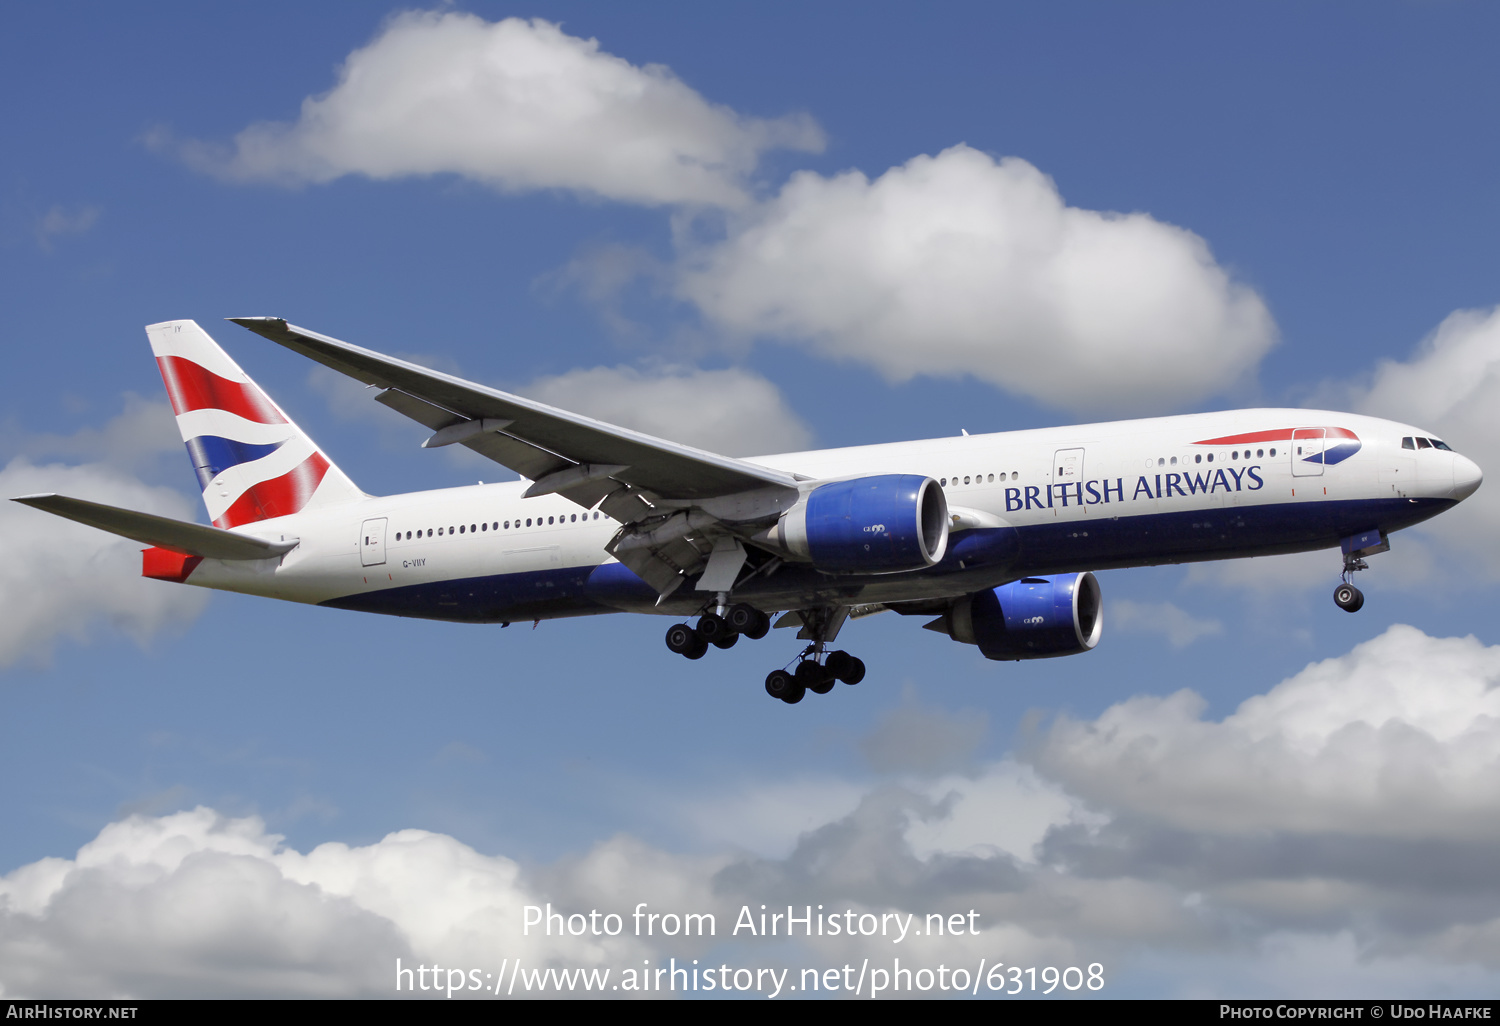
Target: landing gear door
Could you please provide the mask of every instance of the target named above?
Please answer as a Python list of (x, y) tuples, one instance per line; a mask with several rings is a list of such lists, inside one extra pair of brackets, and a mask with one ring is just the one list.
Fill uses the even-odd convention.
[(1289, 448), (1293, 477), (1318, 476), (1324, 474), (1324, 456), (1326, 428), (1303, 428), (1294, 430)]
[(387, 518), (378, 518), (364, 521), (361, 530), (360, 546), (362, 565), (368, 567), (386, 563), (385, 546)]

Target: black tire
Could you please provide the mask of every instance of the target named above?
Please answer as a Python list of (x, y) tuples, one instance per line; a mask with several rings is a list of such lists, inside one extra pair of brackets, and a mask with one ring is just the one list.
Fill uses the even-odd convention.
[(1339, 607), (1350, 613), (1357, 612), (1364, 605), (1364, 597), (1360, 589), (1350, 584), (1342, 584), (1335, 589), (1334, 600)]
[[(767, 677), (765, 683), (765, 690), (771, 697), (792, 703), (800, 701), (802, 689), (791, 674), (784, 670), (779, 669), (771, 672)], [(788, 698), (794, 692), (798, 694), (796, 698)]]
[(795, 674), (795, 681), (804, 688), (817, 694), (825, 694), (832, 690), (836, 679), (822, 666), (811, 660), (806, 660), (797, 667)]
[(733, 631), (725, 620), (714, 613), (706, 613), (699, 619), (696, 629), (699, 636), (706, 642), (712, 642), (733, 635)]
[(739, 638), (739, 634), (730, 634), (722, 638), (716, 638), (710, 643), (720, 649), (728, 649), (733, 647), (737, 642)]
[(848, 673), (840, 677), (846, 685), (857, 685), (865, 678), (866, 668), (862, 660), (856, 657), (851, 657), (851, 661), (852, 665)]
[(709, 645), (695, 632), (693, 635), (693, 647), (689, 650), (683, 653), (689, 660), (696, 660), (701, 658), (707, 651)]
[(842, 680), (850, 670), (853, 659), (847, 652), (840, 650), (831, 653), (826, 657), (824, 665), (829, 674), (834, 677)]
[(765, 612), (757, 611), (757, 617), (755, 623), (743, 633), (752, 640), (759, 640), (765, 637), (771, 628), (771, 619)]
[(748, 633), (758, 621), (762, 614), (758, 610), (746, 603), (737, 603), (728, 609), (725, 618), (730, 628), (737, 633)]
[(696, 647), (696, 641), (697, 635), (692, 626), (686, 623), (673, 624), (666, 633), (666, 646), (675, 653), (685, 655)]

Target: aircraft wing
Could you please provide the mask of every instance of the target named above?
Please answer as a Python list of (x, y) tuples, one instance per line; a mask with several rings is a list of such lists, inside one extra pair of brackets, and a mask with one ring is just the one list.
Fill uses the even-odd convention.
[(273, 557), (289, 551), (297, 542), (273, 542), (227, 530), (115, 507), (51, 493), (19, 496), (14, 501), (140, 542), (188, 555), (227, 560), (249, 560)]
[(284, 319), (261, 317), (229, 319), (275, 342), (360, 381), (383, 390), (375, 399), (434, 430), (424, 446), (460, 443), (536, 482), (527, 495), (558, 493), (589, 509), (623, 484), (646, 497), (691, 502), (773, 486), (796, 488), (796, 475), (715, 454), (588, 418), (413, 364), (288, 324)]

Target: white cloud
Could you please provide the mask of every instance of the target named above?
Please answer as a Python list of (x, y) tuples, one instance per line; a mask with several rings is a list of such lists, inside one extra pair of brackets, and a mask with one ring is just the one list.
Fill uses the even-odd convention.
[[(7, 501), (0, 501), (0, 536), (22, 542), (8, 547), (6, 557), (0, 564), (0, 599), (7, 614), (0, 618), (0, 668), (26, 658), (46, 658), (59, 636), (85, 641), (100, 620), (144, 643), (150, 636), (171, 625), (193, 619), (208, 597), (199, 589), (141, 578), (140, 544)], [(91, 464), (77, 466), (51, 465), (37, 466), (19, 457), (0, 470), (0, 500), (19, 495), (52, 492), (181, 519), (194, 520), (194, 509), (180, 494), (168, 488), (151, 487), (115, 469)]]
[(58, 240), (65, 237), (84, 234), (95, 225), (103, 209), (94, 205), (73, 205), (54, 204), (35, 223), (34, 232), (38, 245), (44, 252), (52, 252)]
[[(1107, 994), (1207, 996), (1478, 996), (1500, 984), (1500, 882), (1493, 859), (1499, 813), (1500, 648), (1396, 627), (1342, 657), (1315, 664), (1214, 723), (1191, 693), (1123, 701), (1090, 722), (1061, 719), (1027, 746), (1024, 763), (1006, 759), (935, 780), (867, 785), (850, 802), (833, 781), (801, 781), (827, 798), (791, 848), (770, 856), (731, 852), (686, 857), (631, 836), (605, 839), (583, 854), (536, 867), (477, 852), (449, 836), (408, 829), (363, 847), (326, 843), (305, 854), (287, 848), (256, 819), (227, 820), (206, 809), (110, 824), (73, 859), (42, 859), (0, 878), (0, 986), (6, 996), (89, 994), (137, 997), (208, 994), (381, 996), (394, 993), (394, 960), (494, 972), (506, 957), (537, 966), (623, 968), (673, 959), (756, 968), (853, 965), (974, 966), (980, 956), (1014, 965), (1104, 965)], [(869, 937), (734, 938), (730, 930), (740, 906), (914, 914), (975, 912), (979, 936), (910, 936), (900, 945)], [(627, 916), (620, 938), (521, 936), (525, 906), (550, 904), (564, 914), (597, 910)], [(654, 912), (714, 912), (714, 938), (632, 937), (628, 917), (638, 901)], [(798, 804), (797, 780), (767, 782), (764, 803)], [(725, 809), (760, 807), (743, 788)]]
[(1033, 755), (1040, 769), (1097, 807), (1147, 816), (1178, 829), (1237, 835), (1277, 831), (1399, 839), (1500, 840), (1500, 647), (1487, 648), (1473, 638), (1434, 639), (1411, 627), (1397, 625), (1341, 657), (1314, 664), (1262, 695), (1249, 699), (1221, 723), (1202, 720), (1203, 699), (1186, 689), (1168, 697), (1138, 697), (1116, 705), (1092, 723), (1060, 718)]
[(1215, 636), (1223, 633), (1223, 624), (1217, 620), (1207, 620), (1194, 617), (1170, 602), (1140, 602), (1120, 598), (1109, 603), (1108, 611), (1114, 628), (1124, 632), (1155, 633), (1164, 636), (1174, 648), (1182, 648), (1204, 637)]
[(809, 446), (812, 432), (787, 404), (774, 383), (744, 369), (703, 370), (689, 367), (665, 366), (642, 371), (626, 367), (579, 369), (534, 381), (518, 390), (525, 396), (590, 417), (726, 455), (738, 456), (759, 455), (802, 450)]
[(1247, 375), (1276, 340), (1273, 320), (1259, 296), (1219, 267), (1202, 238), (1142, 214), (1112, 214), (1066, 206), (1053, 182), (1024, 159), (999, 160), (962, 145), (894, 167), (873, 181), (855, 170), (828, 178), (809, 172), (794, 174), (779, 195), (733, 218), (727, 240), (691, 251), (681, 269), (679, 291), (715, 322), (737, 333), (774, 336), (809, 345), (823, 356), (869, 364), (895, 382), (919, 375), (972, 375), (1003, 388), (1078, 412), (1158, 410), (1189, 404), (1230, 387)]
[(171, 407), (165, 400), (147, 400), (134, 393), (124, 393), (123, 410), (99, 428), (84, 426), (69, 434), (31, 433), (10, 422), (0, 429), (0, 451), (26, 457), (33, 461), (58, 458), (86, 462), (106, 462), (112, 466), (133, 471), (158, 470), (163, 456), (174, 457), (176, 474), (184, 481), (191, 480), (189, 464)]
[(690, 204), (733, 206), (746, 202), (745, 181), (766, 149), (821, 150), (822, 133), (808, 117), (792, 116), (771, 120), (746, 117), (708, 102), (662, 65), (637, 66), (600, 50), (598, 42), (569, 36), (549, 21), (511, 18), (493, 24), (467, 12), (408, 12), (394, 17), (374, 41), (347, 57), (336, 85), (325, 95), (307, 98), (295, 123), (257, 123), (237, 135), (232, 150), (194, 142), (181, 147), (189, 162), (228, 179), (323, 183), (350, 173), (381, 179), (452, 173), (505, 190), (565, 189), (647, 205)]
[[(1353, 389), (1349, 404), (1360, 412), (1400, 420), (1431, 431), (1492, 474), (1500, 473), (1500, 432), (1496, 432), (1496, 410), (1500, 408), (1500, 306), (1489, 310), (1463, 310), (1450, 315), (1421, 342), (1410, 361), (1381, 360), (1368, 387)], [(1500, 539), (1496, 539), (1492, 527), (1500, 518), (1500, 488), (1492, 481), (1451, 511), (1421, 529), (1442, 542), (1470, 571), (1477, 564), (1493, 578), (1500, 575)]]

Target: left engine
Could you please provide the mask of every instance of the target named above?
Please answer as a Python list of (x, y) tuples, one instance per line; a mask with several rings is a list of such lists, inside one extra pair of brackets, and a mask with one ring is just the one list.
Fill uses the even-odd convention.
[(1069, 575), (1024, 578), (993, 589), (978, 592), (956, 601), (942, 619), (928, 626), (947, 632), (954, 640), (977, 645), (986, 657), (993, 660), (1015, 660), (1044, 658), (1074, 654), (1094, 649), (1100, 638), (1102, 626), (1102, 595), (1096, 577), (1090, 572)]
[(812, 488), (768, 530), (756, 539), (811, 563), (819, 570), (850, 573), (886, 573), (922, 569), (940, 562), (946, 552), (949, 533), (948, 506), (942, 489), (935, 480), (924, 476), (892, 474), (830, 482)]

